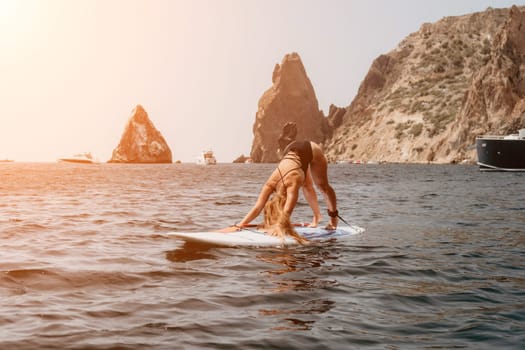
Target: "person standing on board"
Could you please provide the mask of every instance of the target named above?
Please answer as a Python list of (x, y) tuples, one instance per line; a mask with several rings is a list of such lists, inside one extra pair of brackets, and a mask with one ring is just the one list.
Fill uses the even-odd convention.
[(314, 142), (308, 141), (296, 141), (289, 137), (284, 136), (279, 137), (280, 150), (285, 145), (282, 158), (277, 167), (272, 173), (264, 185), (255, 204), (245, 217), (236, 226), (242, 227), (247, 225), (258, 216), (265, 206), (273, 193), (284, 197), (282, 215), (278, 221), (281, 228), (290, 225), (290, 218), (298, 199), (299, 189), (303, 187), (303, 192), (313, 212), (311, 227), (316, 227), (322, 218), (319, 208), (318, 200), (313, 186), (314, 182), (322, 193), (327, 204), (330, 221), (326, 228), (333, 229), (337, 228), (338, 218), (337, 202), (335, 192), (329, 183), (327, 174), (328, 162), (320, 146)]

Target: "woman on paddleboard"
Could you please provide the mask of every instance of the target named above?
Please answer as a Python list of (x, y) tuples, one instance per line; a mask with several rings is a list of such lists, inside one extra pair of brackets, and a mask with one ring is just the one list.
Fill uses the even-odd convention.
[[(338, 218), (336, 195), (329, 183), (327, 174), (328, 162), (320, 146), (312, 141), (293, 141), (288, 137), (280, 136), (279, 141), (280, 147), (287, 144), (282, 153), (283, 157), (264, 185), (254, 206), (237, 226), (242, 227), (247, 225), (259, 215), (261, 211), (265, 208), (265, 229), (269, 229), (270, 233), (282, 236), (286, 234), (293, 236), (299, 241), (298, 236), (290, 222), (290, 217), (297, 202), (300, 188), (303, 187), (303, 193), (313, 212), (313, 217), (310, 227), (316, 227), (322, 218), (316, 193), (313, 184), (317, 186), (322, 193), (327, 204), (330, 221), (326, 228), (333, 229), (337, 228)], [(275, 194), (270, 201), (271, 194)]]

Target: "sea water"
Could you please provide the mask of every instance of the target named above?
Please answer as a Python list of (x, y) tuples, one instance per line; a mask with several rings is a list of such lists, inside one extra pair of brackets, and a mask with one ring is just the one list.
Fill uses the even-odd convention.
[[(346, 221), (366, 228), (366, 232), (344, 241), (328, 241), (302, 247), (259, 249), (222, 248), (187, 244), (166, 234), (171, 231), (200, 231), (221, 228), (239, 221), (253, 205), (262, 185), (274, 167), (270, 164), (199, 166), (191, 164), (150, 165), (22, 163), (0, 163), (0, 349), (420, 349), (523, 349), (525, 345), (525, 173), (480, 173), (475, 166), (429, 165), (330, 165), (330, 181), (337, 193), (339, 212)], [(312, 215), (302, 196), (292, 218), (296, 221), (309, 221)], [(320, 194), (321, 208), (327, 208)]]

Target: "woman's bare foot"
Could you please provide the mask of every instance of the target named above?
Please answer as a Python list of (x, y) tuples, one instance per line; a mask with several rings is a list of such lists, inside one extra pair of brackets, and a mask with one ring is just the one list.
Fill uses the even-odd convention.
[(338, 222), (338, 218), (336, 217), (330, 217), (330, 221), (328, 225), (324, 228), (327, 230), (335, 230), (337, 227)]
[(311, 223), (307, 226), (311, 228), (316, 228), (321, 220), (322, 220), (322, 216), (320, 215), (316, 216), (314, 216)]

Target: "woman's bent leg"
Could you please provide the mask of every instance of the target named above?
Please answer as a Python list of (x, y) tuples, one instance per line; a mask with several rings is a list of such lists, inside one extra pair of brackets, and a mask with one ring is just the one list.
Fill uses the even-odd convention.
[[(314, 182), (319, 189), (322, 193), (326, 202), (329, 211), (334, 212), (337, 210), (337, 201), (335, 192), (328, 182), (328, 163), (326, 158), (320, 146), (313, 142), (311, 142), (312, 148), (312, 153), (313, 157), (310, 166), (311, 174)], [(330, 217), (330, 225), (335, 228), (337, 225), (337, 216), (335, 217)]]

